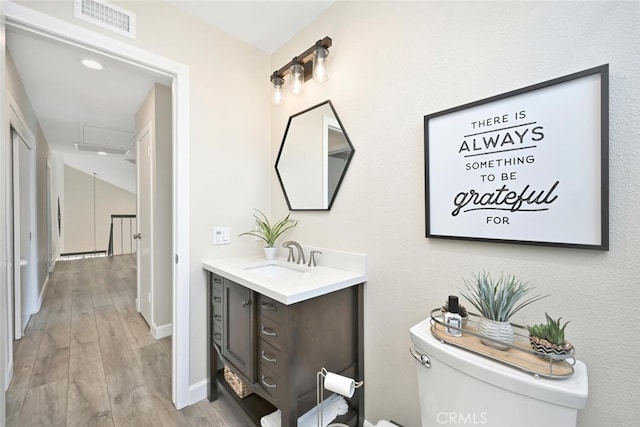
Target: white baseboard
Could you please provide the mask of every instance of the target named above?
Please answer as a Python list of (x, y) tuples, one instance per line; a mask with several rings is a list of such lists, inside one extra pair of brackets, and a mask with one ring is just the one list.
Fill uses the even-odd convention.
[(55, 269), (55, 267), (57, 260), (55, 257), (50, 264), (48, 269), (49, 273), (53, 272)]
[(171, 323), (168, 324), (160, 326), (152, 325), (151, 329), (151, 333), (154, 338), (157, 339), (161, 339), (172, 335), (173, 328)]
[(47, 287), (49, 283), (49, 278), (50, 278), (49, 274), (47, 274), (41, 291), (38, 297), (38, 300), (36, 310), (35, 308), (35, 313), (39, 312), (42, 306), (45, 294), (46, 294)]
[(203, 379), (197, 383), (189, 386), (189, 392), (188, 401), (187, 405), (191, 405), (196, 403), (208, 397), (208, 385), (209, 379)]
[[(6, 374), (5, 378), (4, 391), (6, 392), (8, 389), (12, 379), (13, 373), (13, 357), (8, 363), (6, 369)], [(10, 344), (12, 344), (10, 350), (11, 351), (13, 351), (13, 343)]]

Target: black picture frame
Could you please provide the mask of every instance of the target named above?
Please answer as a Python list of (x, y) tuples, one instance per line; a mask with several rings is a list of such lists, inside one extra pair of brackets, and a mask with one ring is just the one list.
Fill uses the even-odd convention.
[(426, 237), (604, 250), (609, 250), (609, 172), (608, 161), (609, 127), (609, 64), (589, 69), (424, 116)]

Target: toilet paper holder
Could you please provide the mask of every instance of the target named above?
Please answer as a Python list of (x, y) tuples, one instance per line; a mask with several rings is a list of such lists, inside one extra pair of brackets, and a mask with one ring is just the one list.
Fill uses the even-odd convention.
[[(317, 414), (318, 427), (323, 427), (323, 420), (322, 403), (324, 399), (324, 395), (323, 391), (325, 387), (329, 390), (348, 398), (352, 397), (356, 389), (362, 387), (365, 381), (355, 381), (354, 379), (342, 376), (328, 371), (323, 367), (317, 374), (317, 405), (318, 409)], [(328, 424), (328, 427), (348, 427), (344, 424), (338, 423)]]

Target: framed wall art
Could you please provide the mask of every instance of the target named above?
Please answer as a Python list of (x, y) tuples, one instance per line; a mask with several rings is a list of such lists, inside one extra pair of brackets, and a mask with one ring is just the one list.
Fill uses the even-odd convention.
[(608, 250), (608, 147), (609, 121), (608, 64), (424, 116), (425, 165), (426, 237), (459, 239)]

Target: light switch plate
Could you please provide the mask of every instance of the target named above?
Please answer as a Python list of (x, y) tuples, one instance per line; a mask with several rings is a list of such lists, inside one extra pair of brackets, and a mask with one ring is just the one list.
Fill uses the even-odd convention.
[(223, 227), (214, 227), (213, 234), (213, 244), (215, 245), (230, 244), (230, 227), (225, 226)]

